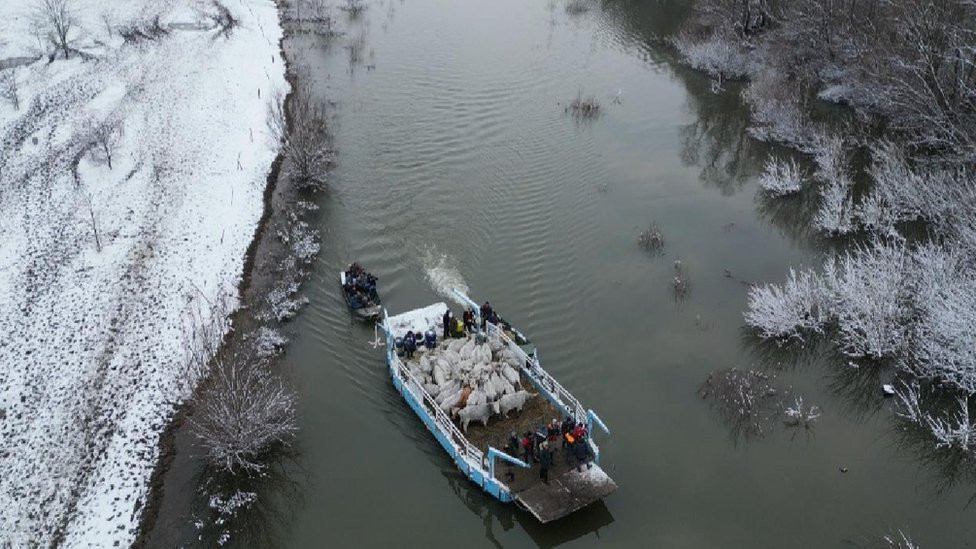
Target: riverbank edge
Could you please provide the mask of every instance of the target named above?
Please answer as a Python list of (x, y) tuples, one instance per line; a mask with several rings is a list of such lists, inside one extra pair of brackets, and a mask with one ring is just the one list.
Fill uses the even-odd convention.
[[(241, 281), (238, 287), (239, 306), (229, 315), (231, 327), (224, 335), (216, 354), (225, 355), (233, 353), (235, 346), (241, 343), (239, 335), (242, 331), (238, 327), (250, 320), (256, 307), (270, 290), (262, 292), (256, 285), (259, 250), (274, 233), (270, 230), (275, 219), (283, 221), (287, 211), (281, 208), (274, 208), (274, 194), (289, 182), (282, 175), (282, 166), (284, 162), (284, 152), (280, 150), (270, 165), (263, 194), (261, 215), (255, 228), (254, 235), (244, 255)], [(147, 547), (158, 518), (164, 492), (165, 479), (177, 455), (176, 435), (186, 424), (186, 419), (192, 415), (196, 399), (207, 384), (207, 378), (202, 378), (194, 389), (192, 396), (178, 404), (166, 427), (159, 437), (157, 462), (150, 479), (145, 504), (142, 508), (137, 531), (132, 547), (138, 548)], [(298, 85), (298, 77), (291, 69), (292, 61), (283, 43), (292, 36), (285, 22), (285, 6), (282, 0), (273, 0), (277, 10), (282, 33), (278, 43), (279, 51), (285, 64), (285, 79), (289, 84), (289, 90), (284, 98), (287, 128), (291, 128), (292, 120), (287, 116), (288, 106)]]

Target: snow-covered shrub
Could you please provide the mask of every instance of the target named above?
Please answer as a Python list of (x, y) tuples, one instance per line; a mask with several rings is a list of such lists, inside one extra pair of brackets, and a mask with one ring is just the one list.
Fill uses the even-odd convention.
[(747, 324), (757, 329), (763, 337), (772, 338), (800, 337), (803, 330), (819, 332), (826, 319), (826, 302), (827, 294), (819, 277), (811, 271), (805, 270), (798, 272), (791, 268), (786, 282), (782, 285), (769, 284), (750, 288), (748, 295), (749, 308), (744, 315)]
[(826, 323), (836, 327), (835, 344), (848, 356), (895, 360), (896, 364), (924, 378), (940, 380), (969, 393), (976, 393), (976, 265), (964, 250), (939, 244), (908, 245), (903, 239), (879, 239), (827, 260), (820, 275), (807, 270), (799, 273), (792, 270), (784, 283), (752, 287), (744, 320), (766, 338), (802, 337), (803, 332), (820, 332)]
[(976, 424), (970, 408), (969, 398), (965, 395), (958, 395), (948, 407), (939, 407), (935, 410), (923, 397), (922, 390), (917, 382), (904, 384), (895, 392), (901, 406), (899, 414), (908, 421), (925, 428), (933, 434), (938, 448), (959, 450), (969, 454), (976, 454)]
[(308, 301), (307, 297), (303, 296), (296, 296), (300, 286), (300, 281), (293, 281), (277, 285), (266, 295), (266, 301), (270, 310), (271, 317), (280, 322), (292, 319)]
[(765, 164), (764, 172), (759, 179), (760, 188), (770, 196), (783, 196), (799, 192), (803, 185), (804, 175), (793, 157), (788, 161), (769, 156)]
[(254, 332), (254, 346), (255, 352), (258, 358), (264, 359), (272, 357), (278, 354), (284, 347), (288, 341), (280, 332), (272, 328), (263, 325)]
[(961, 396), (956, 399), (957, 410), (944, 417), (927, 417), (927, 422), (931, 431), (935, 437), (938, 447), (953, 448), (968, 452), (976, 451), (976, 425), (970, 412), (968, 398)]
[(784, 424), (790, 427), (803, 427), (807, 429), (812, 428), (813, 424), (820, 416), (822, 412), (819, 406), (813, 405), (805, 405), (802, 396), (796, 396), (794, 400), (794, 404), (785, 408), (784, 413)]
[(905, 155), (899, 147), (890, 142), (885, 141), (871, 146), (871, 162), (869, 170), (872, 180), (870, 192), (864, 197), (859, 207), (860, 222), (867, 228), (889, 232), (893, 231), (896, 223), (922, 217), (926, 211), (925, 193), (919, 192), (926, 187), (926, 181), (915, 171), (909, 168)]
[(264, 362), (245, 353), (228, 359), (216, 359), (211, 380), (198, 399), (196, 409), (190, 421), (193, 432), (213, 465), (230, 473), (261, 471), (264, 467), (261, 457), (277, 444), (287, 443), (297, 429), (295, 413), (296, 396), (284, 386), (281, 380), (270, 372)]
[(749, 106), (753, 121), (748, 130), (753, 137), (762, 141), (772, 141), (784, 143), (808, 153), (815, 144), (816, 131), (805, 113), (801, 102), (802, 92), (796, 84), (789, 82), (778, 70), (764, 70), (753, 75), (749, 85), (743, 92), (743, 98)]
[(917, 281), (915, 291), (918, 319), (914, 326), (909, 366), (917, 374), (927, 378), (939, 378), (969, 393), (976, 393), (976, 267), (962, 253), (937, 245), (927, 245), (919, 248), (914, 255)]
[(748, 51), (741, 42), (724, 36), (717, 32), (711, 33), (707, 38), (701, 39), (693, 36), (686, 32), (682, 32), (672, 39), (672, 43), (681, 55), (685, 63), (712, 76), (725, 79), (745, 77), (749, 72), (750, 62)]
[(879, 240), (846, 253), (837, 258), (827, 258), (822, 278), (830, 294), (830, 314), (839, 327), (838, 343), (845, 354), (858, 357), (883, 358), (897, 357), (904, 349), (908, 328), (913, 313), (910, 302), (912, 296), (911, 275), (911, 257), (903, 241), (883, 241)]
[(820, 191), (821, 199), (819, 209), (814, 219), (814, 224), (819, 230), (832, 234), (847, 234), (855, 229), (855, 210), (851, 195), (853, 181), (843, 141), (837, 137), (819, 138), (815, 148), (815, 161), (817, 165), (815, 176), (821, 183)]

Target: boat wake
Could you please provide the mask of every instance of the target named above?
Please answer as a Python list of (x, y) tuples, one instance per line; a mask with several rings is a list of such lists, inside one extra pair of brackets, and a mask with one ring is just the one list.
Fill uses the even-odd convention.
[(425, 250), (423, 257), (423, 266), (426, 277), (431, 287), (438, 295), (462, 305), (464, 305), (452, 290), (456, 289), (463, 293), (467, 294), (469, 290), (468, 286), (456, 265), (455, 259), (430, 247)]

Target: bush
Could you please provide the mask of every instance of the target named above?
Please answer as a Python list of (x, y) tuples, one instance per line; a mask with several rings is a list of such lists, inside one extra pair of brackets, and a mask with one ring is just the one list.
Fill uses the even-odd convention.
[(273, 139), (280, 145), (286, 161), (284, 168), (287, 174), (302, 187), (312, 189), (322, 187), (326, 181), (326, 173), (332, 161), (332, 155), (326, 105), (323, 101), (316, 100), (307, 89), (302, 88), (293, 92), (288, 99), (283, 99), (281, 94), (276, 94), (271, 100), (268, 107), (268, 126)]
[(759, 179), (760, 188), (768, 195), (776, 197), (798, 193), (802, 188), (804, 176), (794, 158), (787, 161), (770, 157), (765, 164), (764, 172)]
[(820, 207), (814, 219), (814, 226), (820, 230), (833, 235), (841, 235), (849, 233), (856, 229), (855, 220), (856, 212), (851, 194), (854, 183), (847, 154), (844, 149), (844, 143), (839, 137), (821, 138), (815, 148), (815, 160), (817, 167), (814, 177), (820, 181)]
[(297, 430), (295, 414), (296, 395), (285, 388), (281, 380), (271, 373), (265, 361), (247, 353), (225, 360), (216, 358), (211, 378), (199, 397), (196, 409), (190, 421), (193, 432), (213, 465), (230, 473), (261, 471), (264, 467), (261, 457), (276, 445), (287, 443)]

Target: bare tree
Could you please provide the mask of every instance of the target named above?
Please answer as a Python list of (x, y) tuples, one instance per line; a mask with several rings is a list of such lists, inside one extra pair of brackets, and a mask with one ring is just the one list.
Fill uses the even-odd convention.
[(287, 444), (296, 431), (295, 396), (269, 368), (267, 362), (257, 358), (253, 353), (247, 351), (226, 359), (219, 357), (215, 358), (211, 378), (199, 397), (196, 410), (189, 422), (199, 442), (206, 451), (211, 462), (219, 468), (231, 473), (246, 472), (259, 472), (265, 468), (261, 458), (277, 444)]
[(73, 0), (38, 0), (35, 10), (35, 22), (39, 30), (45, 33), (48, 41), (55, 47), (56, 51), (60, 50), (65, 58), (69, 57), (71, 50), (69, 43), (69, 36), (78, 23), (73, 7)]
[(89, 193), (86, 197), (86, 201), (91, 227), (96, 243), (96, 249), (99, 253), (102, 250), (96, 219), (94, 212), (93, 201), (92, 197)]
[(328, 128), (327, 111), (325, 103), (313, 97), (307, 89), (301, 88), (292, 93), (289, 98), (283, 99), (280, 93), (275, 94), (269, 102), (267, 119), (272, 138), (280, 145), (285, 156), (287, 173), (304, 188), (315, 188), (324, 184), (327, 169), (332, 159), (331, 143)]
[(261, 328), (235, 342), (232, 346), (222, 346), (230, 326), (228, 319), (231, 312), (230, 301), (222, 291), (217, 299), (212, 300), (201, 294), (196, 306), (189, 311), (185, 328), (186, 337), (185, 390), (191, 390), (198, 380), (206, 378), (195, 398), (195, 410), (190, 420), (191, 429), (212, 464), (220, 470), (231, 474), (259, 472), (265, 470), (265, 457), (278, 445), (287, 444), (297, 429), (295, 414), (296, 396), (270, 368), (270, 361), (277, 353), (275, 347), (285, 344), (283, 338), (274, 332)]
[(106, 162), (109, 169), (112, 169), (112, 160), (114, 152), (122, 135), (122, 125), (120, 120), (113, 119), (104, 122), (96, 127), (92, 133), (92, 139), (93, 156), (99, 160)]
[(19, 98), (16, 74), (16, 68), (12, 68), (4, 71), (0, 71), (0, 97), (10, 102), (16, 110), (19, 110)]
[(211, 21), (211, 22), (218, 31), (217, 36), (229, 37), (235, 28), (240, 24), (239, 21), (227, 7), (218, 0), (211, 0), (211, 6), (212, 10), (204, 12), (205, 17)]

